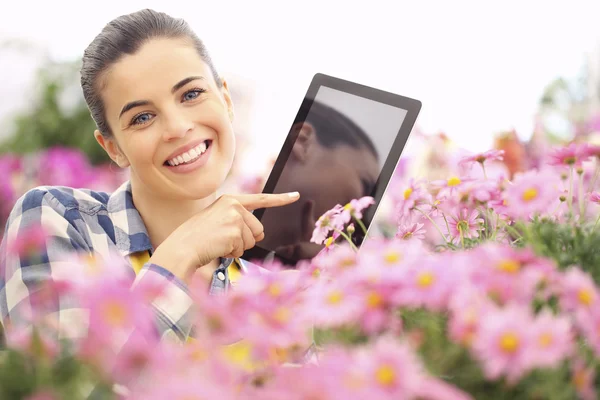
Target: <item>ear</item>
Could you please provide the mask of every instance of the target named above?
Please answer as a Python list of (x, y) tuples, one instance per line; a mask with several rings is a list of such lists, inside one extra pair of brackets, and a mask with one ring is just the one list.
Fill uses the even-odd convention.
[(225, 78), (221, 78), (222, 83), (223, 85), (221, 89), (222, 94), (227, 108), (231, 123), (232, 122), (234, 121), (234, 110), (233, 103), (228, 86), (228, 84)]
[(108, 138), (102, 135), (99, 130), (95, 130), (94, 134), (95, 138), (102, 148), (106, 151), (109, 156), (119, 167), (124, 168), (128, 167), (130, 165), (128, 160), (122, 152), (114, 138)]
[(292, 152), (293, 156), (300, 162), (305, 162), (308, 156), (310, 150), (314, 147), (314, 143), (316, 139), (315, 134), (315, 130), (311, 123), (306, 122), (294, 124), (293, 130), (298, 130), (298, 135), (293, 147)]

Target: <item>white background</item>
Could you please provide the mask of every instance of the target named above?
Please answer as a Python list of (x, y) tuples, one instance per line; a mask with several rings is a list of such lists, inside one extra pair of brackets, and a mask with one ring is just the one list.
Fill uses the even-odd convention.
[[(322, 72), (419, 99), (424, 103), (417, 125), (429, 133), (444, 131), (461, 146), (473, 150), (482, 150), (491, 145), (493, 133), (514, 127), (524, 139), (531, 133), (535, 111), (544, 86), (557, 76), (574, 77), (586, 61), (586, 54), (598, 46), (600, 1), (420, 1), (342, 1), (314, 0), (282, 1), (141, 1), (45, 2), (4, 0), (0, 6), (0, 38), (15, 37), (34, 39), (56, 59), (76, 59), (107, 22), (116, 16), (146, 7), (157, 9), (188, 20), (208, 46), (219, 68), (225, 75), (233, 74), (254, 82), (256, 96), (249, 131), (256, 142), (278, 149), (295, 115), (313, 74)], [(0, 59), (0, 113), (23, 102), (31, 93), (25, 84), (33, 67)]]

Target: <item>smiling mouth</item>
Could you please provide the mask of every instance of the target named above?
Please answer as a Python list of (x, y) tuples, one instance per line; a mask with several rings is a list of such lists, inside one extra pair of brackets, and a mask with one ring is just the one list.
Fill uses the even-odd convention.
[(178, 156), (164, 162), (163, 165), (169, 167), (175, 167), (181, 165), (185, 165), (193, 163), (203, 156), (210, 147), (212, 140), (206, 140), (194, 148)]

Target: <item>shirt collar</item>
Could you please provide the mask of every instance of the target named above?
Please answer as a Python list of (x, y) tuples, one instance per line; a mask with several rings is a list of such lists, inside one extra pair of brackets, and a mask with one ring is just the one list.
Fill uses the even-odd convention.
[(118, 189), (113, 192), (109, 198), (107, 205), (107, 209), (109, 217), (113, 223), (115, 234), (115, 240), (117, 248), (123, 256), (128, 256), (136, 252), (152, 250), (153, 248), (143, 220), (134, 205), (131, 189), (131, 182), (128, 180), (121, 185)]

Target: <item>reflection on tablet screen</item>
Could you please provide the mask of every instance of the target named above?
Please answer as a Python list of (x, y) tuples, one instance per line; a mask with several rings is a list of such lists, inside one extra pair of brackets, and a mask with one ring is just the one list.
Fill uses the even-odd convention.
[[(309, 110), (298, 115), (307, 115), (304, 120), (295, 122), (292, 128), (297, 137), (273, 192), (277, 193), (300, 191), (300, 200), (288, 206), (266, 209), (261, 219), (265, 232), (265, 239), (260, 243), (261, 247), (294, 261), (313, 258), (324, 246), (310, 243), (316, 220), (323, 214), (337, 204), (344, 205), (353, 199), (372, 195), (383, 166), (406, 115), (406, 110), (323, 86), (319, 90)], [(364, 237), (357, 228), (355, 238), (358, 245)]]

